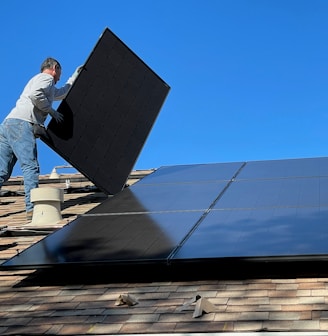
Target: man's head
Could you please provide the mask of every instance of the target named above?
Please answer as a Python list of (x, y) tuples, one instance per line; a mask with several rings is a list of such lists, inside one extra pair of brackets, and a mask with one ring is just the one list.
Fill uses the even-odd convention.
[(47, 73), (53, 76), (54, 78), (55, 83), (56, 83), (60, 80), (61, 72), (61, 66), (59, 62), (55, 59), (50, 57), (46, 58), (41, 65), (41, 72), (43, 73)]

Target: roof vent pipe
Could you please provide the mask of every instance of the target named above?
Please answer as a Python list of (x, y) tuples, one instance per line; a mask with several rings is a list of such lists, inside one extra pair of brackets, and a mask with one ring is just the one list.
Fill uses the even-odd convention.
[(61, 220), (62, 220), (61, 211), (61, 204), (64, 200), (64, 194), (63, 189), (54, 188), (46, 187), (41, 188), (35, 188), (31, 190), (31, 201), (34, 205), (32, 221), (31, 223), (32, 225), (53, 224)]
[(57, 171), (57, 169), (70, 168), (74, 168), (73, 166), (69, 165), (63, 165), (59, 166), (55, 166), (52, 170), (50, 176), (49, 174), (49, 179), (58, 179), (60, 176)]

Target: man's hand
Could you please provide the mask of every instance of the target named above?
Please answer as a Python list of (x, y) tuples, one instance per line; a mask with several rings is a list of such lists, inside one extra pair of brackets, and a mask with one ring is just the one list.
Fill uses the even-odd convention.
[(76, 79), (83, 68), (83, 65), (81, 65), (77, 67), (72, 75), (68, 80), (67, 83), (70, 83), (68, 84), (72, 85)]
[(59, 123), (63, 121), (64, 119), (63, 115), (59, 112), (55, 110), (54, 110), (52, 114), (51, 114), (52, 116), (56, 121), (57, 122)]

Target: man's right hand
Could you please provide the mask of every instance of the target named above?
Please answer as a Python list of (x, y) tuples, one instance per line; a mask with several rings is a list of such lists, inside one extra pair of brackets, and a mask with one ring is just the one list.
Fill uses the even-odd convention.
[(64, 119), (63, 114), (55, 110), (54, 110), (52, 114), (52, 116), (56, 121), (57, 122), (59, 123), (63, 121)]
[(81, 65), (77, 67), (72, 75), (68, 80), (67, 83), (70, 83), (68, 84), (72, 85), (78, 76), (79, 74), (82, 70), (84, 66), (85, 65)]

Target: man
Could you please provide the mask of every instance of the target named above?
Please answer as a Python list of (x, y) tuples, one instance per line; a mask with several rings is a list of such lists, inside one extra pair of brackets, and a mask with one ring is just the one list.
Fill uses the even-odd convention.
[(16, 105), (11, 111), (0, 126), (0, 188), (10, 177), (17, 160), (23, 173), (25, 194), (26, 214), (27, 220), (31, 220), (33, 213), (33, 204), (30, 199), (30, 190), (38, 187), (39, 177), (39, 166), (37, 156), (37, 152), (36, 137), (34, 131), (35, 126), (39, 125), (43, 126), (48, 115), (52, 116), (57, 122), (61, 122), (63, 118), (62, 114), (52, 108), (53, 101), (57, 100), (61, 100), (65, 98), (82, 67), (78, 67), (62, 88), (56, 88), (55, 84), (60, 80), (61, 72), (61, 66), (59, 62), (53, 58), (47, 58), (41, 65), (41, 72), (30, 79), (16, 103)]

